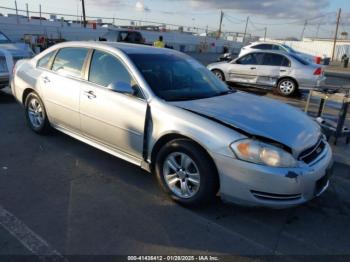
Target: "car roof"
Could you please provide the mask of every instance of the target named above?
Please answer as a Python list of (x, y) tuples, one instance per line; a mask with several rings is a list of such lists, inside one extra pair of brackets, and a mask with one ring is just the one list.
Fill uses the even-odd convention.
[(264, 53), (277, 54), (286, 56), (290, 58), (290, 57), (293, 58), (293, 56), (292, 56), (288, 53), (276, 50), (261, 50), (255, 49), (257, 50), (252, 50), (246, 53), (246, 54), (257, 53)]
[(265, 44), (279, 45), (283, 45), (281, 43), (275, 42), (267, 42), (263, 41), (265, 42), (257, 41), (259, 42), (254, 42), (249, 45)]
[(178, 53), (178, 51), (166, 48), (159, 48), (151, 46), (139, 44), (125, 43), (118, 42), (96, 41), (73, 41), (69, 42), (64, 42), (56, 45), (55, 44), (56, 48), (70, 47), (74, 47), (97, 48), (111, 48), (119, 50), (128, 55), (131, 54), (171, 54)]

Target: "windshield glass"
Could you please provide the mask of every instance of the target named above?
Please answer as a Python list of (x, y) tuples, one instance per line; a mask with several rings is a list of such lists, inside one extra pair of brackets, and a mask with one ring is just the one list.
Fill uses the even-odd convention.
[(1, 32), (0, 33), (0, 43), (10, 43), (11, 42), (8, 37)]
[(155, 94), (159, 97), (167, 101), (171, 101), (192, 100), (212, 97), (215, 96), (227, 94), (232, 92), (225, 83), (219, 80), (216, 76), (197, 61), (185, 55), (179, 54), (129, 54), (129, 56), (141, 73)]

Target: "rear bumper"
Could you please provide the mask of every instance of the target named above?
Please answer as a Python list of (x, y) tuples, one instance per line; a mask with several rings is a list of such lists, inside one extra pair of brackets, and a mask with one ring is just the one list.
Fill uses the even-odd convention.
[(277, 168), (254, 164), (246, 162), (226, 156), (216, 155), (214, 159), (218, 168), (220, 179), (220, 192), (221, 198), (225, 201), (250, 206), (261, 206), (275, 208), (285, 208), (298, 205), (308, 201), (322, 194), (327, 188), (329, 184), (329, 178), (332, 172), (332, 166), (333, 164), (331, 147), (327, 144), (326, 148), (322, 154), (313, 164), (309, 165), (304, 164), (300, 167), (292, 168)]

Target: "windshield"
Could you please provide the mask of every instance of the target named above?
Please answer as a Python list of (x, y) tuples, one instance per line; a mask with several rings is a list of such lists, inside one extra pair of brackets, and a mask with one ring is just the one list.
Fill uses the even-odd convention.
[(219, 80), (216, 76), (197, 61), (185, 55), (179, 54), (129, 54), (129, 56), (141, 73), (155, 94), (159, 97), (167, 101), (171, 101), (192, 100), (212, 97), (215, 96), (227, 94), (233, 92), (225, 83)]

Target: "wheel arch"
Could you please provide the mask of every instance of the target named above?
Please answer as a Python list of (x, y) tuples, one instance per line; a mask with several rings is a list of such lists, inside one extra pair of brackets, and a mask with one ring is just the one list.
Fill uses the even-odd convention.
[(278, 85), (281, 80), (288, 79), (293, 81), (296, 85), (296, 89), (300, 88), (299, 87), (299, 84), (297, 80), (294, 78), (290, 76), (283, 76), (279, 78), (278, 78), (276, 82), (276, 87), (278, 87)]
[(220, 185), (220, 178), (218, 170), (215, 162), (212, 157), (209, 153), (208, 150), (199, 143), (193, 139), (187, 136), (181, 134), (175, 133), (170, 133), (164, 135), (157, 140), (152, 149), (151, 154), (151, 169), (153, 170), (156, 158), (158, 153), (163, 146), (167, 143), (173, 140), (178, 139), (186, 139), (190, 141), (199, 148), (208, 156), (214, 169), (215, 169), (217, 177)]
[(22, 97), (21, 101), (24, 106), (25, 104), (25, 102), (28, 95), (33, 92), (36, 94), (38, 93), (33, 89), (31, 88), (27, 88), (23, 91), (22, 96)]
[(222, 69), (218, 68), (211, 68), (210, 70), (211, 72), (218, 71), (223, 75), (224, 79), (225, 82), (227, 78), (225, 73)]

